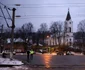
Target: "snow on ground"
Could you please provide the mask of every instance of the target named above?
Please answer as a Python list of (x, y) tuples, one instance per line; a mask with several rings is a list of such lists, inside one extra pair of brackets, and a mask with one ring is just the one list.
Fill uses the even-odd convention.
[(0, 65), (22, 65), (23, 64), (22, 61), (17, 60), (15, 59), (11, 60), (8, 58), (4, 58), (0, 57)]
[(23, 66), (19, 66), (7, 67), (0, 67), (0, 70), (31, 70), (33, 69), (28, 66), (25, 66), (21, 65)]
[(78, 55), (82, 56), (83, 54), (84, 53), (80, 53), (70, 52), (74, 55)]
[(4, 68), (0, 68), (0, 70), (12, 70), (8, 67)]

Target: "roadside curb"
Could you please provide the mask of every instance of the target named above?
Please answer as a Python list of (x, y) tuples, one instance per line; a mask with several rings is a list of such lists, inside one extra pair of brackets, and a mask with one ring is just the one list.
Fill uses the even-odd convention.
[(30, 65), (30, 67), (35, 68), (43, 68), (41, 67), (46, 68), (62, 68), (75, 67), (85, 67), (85, 65), (59, 65), (48, 67), (44, 65), (38, 65), (34, 64), (36, 65)]

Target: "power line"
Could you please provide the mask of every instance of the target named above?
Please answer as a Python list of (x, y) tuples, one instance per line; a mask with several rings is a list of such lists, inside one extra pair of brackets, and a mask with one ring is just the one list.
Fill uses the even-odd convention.
[[(23, 19), (36, 18), (62, 18), (66, 16), (67, 15), (23, 15), (21, 16), (20, 14), (20, 17), (16, 17), (16, 19)], [(83, 14), (77, 14), (73, 15), (73, 18), (80, 17), (85, 17), (85, 16), (84, 12)]]
[(8, 23), (5, 16), (1, 6), (0, 7), (0, 8), (4, 18), (7, 25), (9, 27)]
[[(51, 7), (69, 7), (67, 6), (74, 7), (85, 7), (85, 3), (66, 3), (64, 4), (66, 5), (62, 5), (65, 3), (61, 3), (59, 4), (21, 4), (18, 6), (16, 7), (19, 8), (38, 8)], [(10, 5), (15, 6), (17, 4), (7, 4)]]
[(6, 6), (5, 5), (6, 9), (6, 10), (9, 16), (9, 20), (10, 18), (12, 22), (12, 19)]
[[(18, 15), (16, 16), (23, 17), (58, 17), (67, 16), (65, 15), (52, 15), (48, 14), (50, 15)], [(74, 15), (81, 16), (85, 16), (85, 14), (83, 13), (79, 13)]]
[(41, 6), (37, 7), (14, 7), (18, 9), (21, 8), (55, 8), (60, 7), (58, 8), (69, 7), (76, 7), (80, 8), (84, 7), (85, 9), (85, 6)]
[[(35, 18), (63, 18), (65, 16), (61, 17), (29, 17), (23, 18), (25, 17), (19, 18), (15, 18), (18, 19), (24, 19)], [(85, 16), (78, 16), (80, 17), (75, 16), (72, 18), (76, 18), (85, 17)]]
[(13, 10), (11, 9), (2, 3), (0, 1), (0, 4), (4, 6), (5, 9), (5, 7), (9, 10)]
[[(12, 9), (14, 6), (18, 9), (21, 8), (47, 8), (50, 7), (48, 8), (52, 7), (50, 8), (54, 7), (52, 8), (58, 7), (62, 7), (60, 8), (65, 7), (81, 7), (79, 8), (84, 7), (85, 7), (85, 3), (55, 3), (51, 4), (20, 4), (20, 6), (16, 6), (16, 4), (6, 4), (8, 5), (12, 5)], [(1, 5), (8, 7), (6, 5), (5, 5), (0, 2), (0, 4), (3, 4)], [(63, 5), (64, 4), (66, 5)], [(29, 6), (26, 6), (27, 5)], [(33, 5), (34, 5), (34, 6), (33, 7)], [(81, 6), (82, 5), (84, 6)], [(11, 6), (10, 7), (11, 9)], [(9, 9), (10, 8), (8, 8), (8, 9)]]
[[(12, 22), (12, 19), (10, 15), (8, 10), (12, 10), (11, 9), (7, 7), (7, 6), (0, 2), (1, 5), (3, 5), (7, 12), (9, 16), (9, 20), (10, 18)], [(4, 19), (6, 19), (3, 11), (1, 7), (1, 11), (4, 17)]]
[[(54, 3), (50, 4), (52, 3), (48, 3), (46, 4), (18, 4), (18, 6), (25, 5), (61, 5), (65, 4), (66, 5), (75, 4), (79, 5), (78, 4), (84, 5), (82, 4), (85, 4), (85, 3)], [(7, 4), (5, 5), (10, 5), (17, 6), (17, 4)]]
[[(7, 12), (9, 16), (9, 20), (10, 18), (12, 22), (12, 19), (10, 15), (8, 10), (13, 10), (11, 9), (5, 5), (0, 2), (1, 5), (3, 5)], [(3, 16), (0, 16), (4, 18), (7, 25), (7, 27), (9, 27), (10, 29), (10, 27), (6, 19), (7, 19), (5, 16), (5, 15), (1, 6), (0, 7), (1, 11)], [(13, 7), (13, 9), (14, 9), (14, 8)]]
[[(57, 14), (52, 15), (48, 14), (50, 15), (22, 15), (21, 17), (33, 16), (53, 16), (55, 17), (58, 16), (56, 17), (61, 16), (66, 16), (64, 15), (55, 15)], [(85, 13), (77, 13), (79, 14), (74, 14), (77, 15), (85, 15)], [(19, 15), (18, 14), (18, 16), (19, 16)]]
[(3, 18), (5, 19), (5, 18), (7, 19), (11, 20), (9, 19), (11, 18), (8, 18), (4, 17), (6, 18), (3, 17), (3, 16), (0, 15), (1, 18)]
[[(19, 19), (32, 18), (51, 18), (62, 17), (66, 15), (25, 15), (20, 17), (19, 16)], [(17, 18), (18, 20), (18, 17), (16, 17)]]

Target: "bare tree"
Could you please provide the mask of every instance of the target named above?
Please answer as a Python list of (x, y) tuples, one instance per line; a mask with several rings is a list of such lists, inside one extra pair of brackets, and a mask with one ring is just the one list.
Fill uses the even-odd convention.
[(83, 20), (79, 22), (78, 27), (78, 32), (85, 32), (85, 20)]
[(42, 23), (40, 26), (39, 30), (38, 28), (38, 33), (41, 33), (42, 34), (43, 44), (46, 43), (44, 41), (46, 36), (47, 30), (48, 32), (47, 24), (46, 23)]
[(4, 28), (4, 37), (7, 38), (11, 38), (11, 29), (10, 28), (6, 28), (5, 30)]
[(31, 23), (26, 23), (25, 25), (24, 23), (20, 30), (20, 31), (22, 35), (22, 38), (24, 38), (25, 42), (28, 37), (28, 41), (32, 36), (33, 28), (33, 24)]
[(85, 20), (83, 20), (79, 22), (78, 27), (78, 32), (82, 33), (81, 34), (82, 46), (82, 51), (84, 47), (85, 37)]
[(21, 35), (22, 37), (21, 30), (22, 29), (18, 28), (16, 30), (15, 28), (14, 38), (18, 39), (16, 38), (22, 38)]
[(60, 21), (56, 21), (58, 22), (53, 22), (51, 26), (50, 25), (50, 30), (53, 36), (53, 38), (55, 42), (56, 46), (57, 44), (57, 40), (55, 39), (58, 39), (58, 43), (60, 47), (61, 39), (60, 41), (62, 30), (62, 22)]

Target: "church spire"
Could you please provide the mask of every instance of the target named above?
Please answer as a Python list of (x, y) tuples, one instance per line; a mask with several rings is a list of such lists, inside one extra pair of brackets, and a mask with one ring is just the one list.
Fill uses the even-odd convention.
[(67, 21), (71, 19), (70, 12), (69, 13), (69, 9), (68, 7), (68, 12), (66, 18)]

